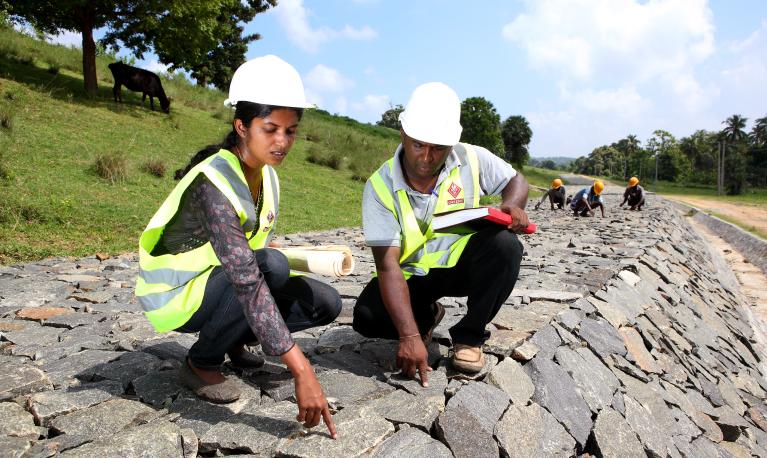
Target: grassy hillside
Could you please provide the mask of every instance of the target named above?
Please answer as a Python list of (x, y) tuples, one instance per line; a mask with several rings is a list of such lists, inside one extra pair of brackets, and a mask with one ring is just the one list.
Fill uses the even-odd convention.
[[(136, 250), (138, 236), (157, 207), (174, 186), (173, 171), (185, 165), (190, 157), (205, 145), (219, 142), (230, 129), (231, 112), (223, 107), (224, 93), (191, 85), (181, 77), (163, 77), (163, 85), (172, 100), (170, 116), (141, 106), (140, 95), (123, 90), (124, 104), (115, 103), (112, 98), (112, 79), (106, 65), (114, 60), (114, 56), (98, 56), (99, 95), (93, 99), (83, 95), (80, 50), (44, 43), (0, 26), (0, 265), (58, 255), (83, 256), (97, 252), (116, 253)], [(366, 177), (392, 153), (400, 138), (396, 131), (364, 124), (318, 110), (306, 110), (299, 131), (299, 139), (278, 172), (282, 189), (281, 211), (277, 232), (286, 233), (359, 225), (362, 187)], [(96, 172), (97, 160), (111, 159), (122, 176), (110, 181)], [(165, 175), (159, 178), (148, 171), (165, 167)]]

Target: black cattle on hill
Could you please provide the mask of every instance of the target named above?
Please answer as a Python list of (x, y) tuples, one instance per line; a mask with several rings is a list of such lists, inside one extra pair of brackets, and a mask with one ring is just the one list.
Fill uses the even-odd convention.
[(146, 70), (127, 65), (121, 62), (116, 62), (108, 65), (115, 82), (113, 89), (115, 101), (122, 102), (121, 91), (122, 84), (129, 90), (142, 93), (142, 105), (148, 95), (149, 96), (151, 109), (154, 110), (153, 98), (158, 97), (162, 111), (169, 114), (170, 101), (163, 90), (160, 79), (156, 74)]

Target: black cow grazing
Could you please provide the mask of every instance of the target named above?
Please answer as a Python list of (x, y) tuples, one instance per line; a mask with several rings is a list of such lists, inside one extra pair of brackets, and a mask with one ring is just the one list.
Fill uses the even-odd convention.
[(149, 96), (151, 109), (154, 110), (153, 98), (158, 97), (162, 111), (169, 114), (170, 101), (162, 88), (160, 79), (156, 74), (146, 70), (127, 65), (121, 62), (116, 62), (108, 65), (112, 73), (115, 83), (113, 89), (115, 101), (122, 102), (121, 91), (121, 84), (131, 91), (142, 92), (142, 105), (148, 95)]

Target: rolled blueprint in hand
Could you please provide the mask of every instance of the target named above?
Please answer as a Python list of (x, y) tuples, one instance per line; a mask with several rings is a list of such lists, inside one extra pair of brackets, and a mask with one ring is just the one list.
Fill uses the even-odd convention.
[(326, 276), (345, 276), (351, 274), (354, 268), (354, 260), (349, 246), (337, 245), (327, 245), (323, 246), (306, 246), (283, 248), (276, 248), (288, 257), (290, 269), (294, 270), (313, 273)]

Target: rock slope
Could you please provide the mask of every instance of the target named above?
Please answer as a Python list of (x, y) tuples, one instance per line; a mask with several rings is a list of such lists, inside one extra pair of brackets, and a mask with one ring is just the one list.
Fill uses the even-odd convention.
[(344, 243), (353, 247), (357, 262), (356, 275), (333, 281), (345, 302), (341, 316), (332, 325), (295, 334), (296, 340), (311, 360), (335, 413), (340, 439), (330, 440), (322, 427), (308, 432), (295, 422), (296, 408), (291, 377), (277, 358), (253, 372), (231, 373), (243, 387), (243, 399), (228, 405), (207, 404), (177, 384), (176, 371), (195, 336), (173, 333), (158, 336), (141, 314), (132, 291), (137, 266), (135, 254), (109, 259), (52, 259), (37, 263), (0, 268), (0, 446), (3, 456), (180, 456), (239, 454), (258, 456), (420, 456), (427, 457), (605, 456), (718, 457), (767, 456), (767, 384), (743, 309), (747, 302), (712, 260), (703, 242), (679, 214), (665, 207), (652, 205), (640, 214), (616, 209), (619, 196), (609, 195), (607, 218), (575, 218), (564, 212), (540, 211), (530, 213), (540, 229), (537, 235), (523, 237), (526, 251), (516, 289), (491, 324), (493, 337), (486, 343), (487, 365), (478, 376), (467, 377), (454, 373), (445, 362), (450, 347), (448, 329), (465, 311), (465, 298), (445, 298), (447, 313), (429, 350), (434, 370), (428, 390), (392, 372), (396, 343), (361, 337), (350, 326), (354, 302), (374, 268), (358, 228), (284, 237), (285, 244)]

